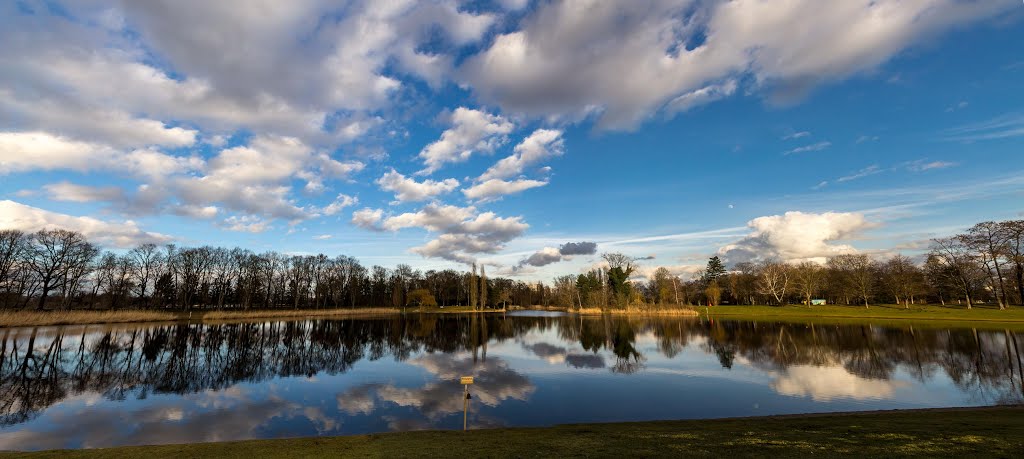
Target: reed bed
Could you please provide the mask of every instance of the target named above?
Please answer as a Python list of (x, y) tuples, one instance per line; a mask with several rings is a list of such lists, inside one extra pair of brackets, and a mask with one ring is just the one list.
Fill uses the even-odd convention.
[(47, 326), (86, 324), (177, 321), (235, 320), (274, 318), (351, 316), (389, 314), (401, 312), (397, 308), (361, 308), (360, 309), (286, 310), (215, 311), (203, 310), (195, 310), (191, 312), (131, 310), (107, 311), (82, 310), (40, 311), (0, 311), (0, 327)]

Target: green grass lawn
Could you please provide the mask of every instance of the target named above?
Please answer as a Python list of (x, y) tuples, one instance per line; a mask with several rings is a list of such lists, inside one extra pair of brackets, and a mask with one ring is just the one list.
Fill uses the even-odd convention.
[(971, 311), (960, 305), (912, 305), (909, 309), (901, 305), (872, 305), (868, 308), (861, 306), (832, 305), (820, 306), (789, 305), (781, 306), (753, 306), (724, 305), (707, 308), (697, 307), (700, 314), (727, 319), (741, 319), (758, 320), (842, 323), (851, 323), (892, 324), (909, 322), (920, 323), (924, 325), (987, 328), (999, 328), (1024, 329), (1024, 307), (1011, 306), (1006, 310), (1000, 310), (994, 305), (976, 305)]
[(338, 437), (326, 437), (160, 446), (128, 447), (107, 449), (0, 454), (0, 458), (165, 458), (200, 457), (234, 458), (279, 457), (636, 457), (838, 457), (1020, 457), (1024, 452), (1024, 407), (993, 407), (991, 408), (910, 411), (858, 414), (790, 416), (755, 418), (576, 425), (567, 425), (548, 428), (525, 428), (470, 431), (429, 431)]

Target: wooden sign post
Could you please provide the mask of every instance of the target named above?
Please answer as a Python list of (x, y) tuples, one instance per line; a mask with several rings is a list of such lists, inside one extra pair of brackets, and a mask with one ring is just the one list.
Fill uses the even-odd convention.
[(464, 393), (463, 397), (464, 403), (464, 417), (463, 430), (466, 431), (467, 429), (468, 400), (470, 399), (470, 395), (467, 388), (475, 382), (472, 376), (465, 376), (460, 378), (460, 384), (464, 385)]

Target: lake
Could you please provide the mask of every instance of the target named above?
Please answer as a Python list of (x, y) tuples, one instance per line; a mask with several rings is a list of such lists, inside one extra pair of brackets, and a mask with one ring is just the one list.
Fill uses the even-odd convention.
[(913, 326), (833, 325), (709, 320), (692, 318), (634, 318), (526, 312), (506, 315), (416, 315), (336, 320), (264, 321), (216, 324), (99, 325), (0, 329), (0, 450), (31, 450), (348, 434), (425, 429), (462, 429), (463, 417), (462, 376), (475, 376), (467, 411), (469, 428), (599, 422), (725, 417), (817, 412), (1022, 403), (1021, 333), (997, 330), (949, 329)]

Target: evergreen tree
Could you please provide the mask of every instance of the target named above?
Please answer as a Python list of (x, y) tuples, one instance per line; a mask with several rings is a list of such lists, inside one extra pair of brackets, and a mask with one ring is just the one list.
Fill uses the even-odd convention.
[(724, 275), (728, 273), (721, 259), (717, 256), (714, 256), (709, 259), (703, 278), (704, 283), (709, 284), (717, 280)]

